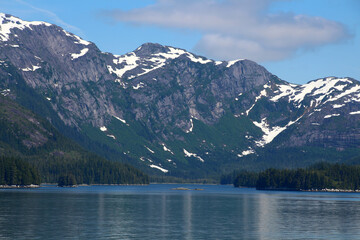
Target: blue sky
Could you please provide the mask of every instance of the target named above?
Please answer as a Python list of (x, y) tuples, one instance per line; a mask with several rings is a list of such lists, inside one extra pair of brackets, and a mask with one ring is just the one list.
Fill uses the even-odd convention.
[(50, 0), (0, 0), (0, 12), (8, 13), (29, 21), (40, 20), (52, 23), (95, 43), (102, 51), (117, 54), (124, 54), (135, 49), (143, 43), (152, 42), (178, 47), (215, 60), (228, 60), (245, 58), (256, 61), (281, 78), (292, 83), (304, 83), (311, 80), (327, 76), (350, 77), (360, 80), (360, 0), (214, 0), (134, 0), (130, 1), (120, 0), (64, 0), (60, 1)]

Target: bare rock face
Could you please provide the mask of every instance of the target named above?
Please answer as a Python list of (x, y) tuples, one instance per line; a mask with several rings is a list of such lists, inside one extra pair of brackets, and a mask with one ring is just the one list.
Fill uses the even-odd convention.
[[(132, 52), (121, 56), (101, 52), (94, 44), (68, 32), (57, 26), (42, 22), (27, 22), (9, 15), (0, 14), (0, 93), (16, 99), (22, 97), (16, 95), (16, 90), (24, 82), (23, 88), (32, 88), (49, 105), (65, 125), (76, 128), (79, 133), (86, 135), (105, 147), (106, 151), (127, 159), (132, 163), (141, 164), (154, 171), (178, 173), (195, 165), (190, 161), (195, 161), (196, 168), (204, 168), (208, 161), (209, 172), (225, 164), (232, 164), (230, 168), (237, 166), (246, 158), (253, 159), (268, 148), (277, 149), (310, 147), (331, 148), (343, 151), (350, 148), (357, 149), (360, 143), (360, 106), (360, 85), (356, 80), (349, 78), (338, 78), (332, 77), (315, 80), (303, 85), (295, 85), (281, 80), (256, 63), (250, 60), (214, 61), (177, 48), (150, 43), (144, 44)], [(40, 143), (43, 139), (35, 132), (34, 136)]]

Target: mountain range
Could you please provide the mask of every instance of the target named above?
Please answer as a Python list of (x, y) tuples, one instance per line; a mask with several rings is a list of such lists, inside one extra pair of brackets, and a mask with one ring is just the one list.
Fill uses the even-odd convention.
[(261, 170), (269, 167), (290, 168), (307, 166), (319, 161), (342, 162), (360, 155), (360, 83), (351, 77), (323, 77), (302, 85), (290, 83), (281, 79), (253, 61), (242, 59), (231, 61), (215, 61), (178, 48), (151, 43), (145, 43), (133, 51), (122, 56), (103, 52), (93, 43), (85, 40), (55, 25), (39, 21), (29, 22), (7, 14), (0, 14), (0, 93), (46, 119), (59, 131), (87, 149), (112, 160), (128, 163), (152, 175), (198, 178), (219, 175), (237, 169)]

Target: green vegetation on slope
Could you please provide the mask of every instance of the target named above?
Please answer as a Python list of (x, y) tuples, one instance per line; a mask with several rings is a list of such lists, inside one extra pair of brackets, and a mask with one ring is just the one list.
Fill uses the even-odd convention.
[[(82, 149), (79, 145), (61, 135), (48, 121), (37, 116), (33, 113), (6, 97), (0, 96), (0, 156), (16, 156), (16, 158), (5, 158), (10, 166), (18, 166), (4, 170), (5, 176), (16, 170), (18, 179), (13, 177), (10, 178), (12, 184), (28, 185), (29, 181), (25, 179), (20, 178), (24, 173), (26, 177), (28, 173), (28, 164), (37, 173), (37, 182), (49, 182), (57, 182), (61, 176), (73, 175), (77, 183), (94, 184), (147, 184), (149, 181), (148, 176), (131, 166), (118, 162), (112, 162)], [(24, 168), (20, 167), (24, 163)], [(23, 160), (16, 160), (19, 158)]]

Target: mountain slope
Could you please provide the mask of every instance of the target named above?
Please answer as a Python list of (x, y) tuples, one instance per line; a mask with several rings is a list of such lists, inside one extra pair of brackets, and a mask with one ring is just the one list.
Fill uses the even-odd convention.
[(356, 80), (349, 78), (327, 78), (315, 80), (303, 85), (294, 85), (280, 79), (261, 66), (249, 60), (215, 61), (172, 47), (149, 43), (144, 44), (132, 52), (121, 56), (101, 52), (95, 45), (54, 25), (40, 22), (27, 22), (3, 13), (0, 17), (1, 24), (0, 59), (0, 90), (25, 106), (28, 102), (21, 100), (25, 92), (33, 92), (25, 97), (34, 103), (30, 108), (45, 117), (84, 146), (113, 160), (121, 159), (152, 174), (163, 174), (182, 177), (199, 177), (215, 175), (234, 168), (262, 168), (266, 165), (282, 167), (302, 166), (318, 160), (340, 161), (359, 154), (359, 114), (360, 85)]
[[(143, 184), (148, 182), (147, 176), (141, 172), (129, 166), (123, 164), (111, 162), (82, 149), (79, 145), (61, 135), (48, 121), (39, 117), (10, 99), (9, 97), (0, 95), (0, 154), (3, 167), (5, 162), (5, 173), (4, 170), (1, 175), (7, 184), (28, 184), (29, 180), (26, 174), (31, 175), (28, 171), (40, 170), (42, 182), (57, 182), (60, 176), (68, 174), (74, 174), (78, 183), (102, 183)], [(6, 166), (10, 170), (9, 166), (14, 168), (13, 172), (6, 172)], [(39, 183), (39, 176), (36, 176), (36, 183)], [(32, 166), (29, 170), (28, 167), (29, 162)], [(27, 160), (24, 164), (20, 159)], [(9, 178), (12, 174), (15, 176)]]

